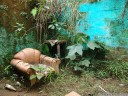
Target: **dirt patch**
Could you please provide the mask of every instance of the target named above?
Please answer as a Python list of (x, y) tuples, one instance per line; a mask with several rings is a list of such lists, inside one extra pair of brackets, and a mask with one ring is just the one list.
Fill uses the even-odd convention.
[[(16, 82), (8, 81), (10, 80), (3, 79), (2, 81), (1, 79), (0, 86), (0, 96), (38, 96), (37, 93), (38, 95), (38, 90), (31, 90), (30, 92), (29, 88), (23, 87), (24, 86), (20, 87), (15, 85)], [(6, 84), (10, 84), (14, 86), (17, 90), (16, 92), (9, 90), (4, 87), (5, 85)]]
[[(12, 82), (8, 80), (3, 79), (0, 83), (0, 96), (64, 96), (66, 94), (72, 92), (70, 91), (74, 91), (83, 96), (91, 96), (88, 94), (93, 94), (93, 96), (97, 96), (97, 94), (101, 93), (105, 93), (98, 87), (99, 85), (103, 88), (108, 92), (113, 93), (114, 93), (118, 94), (123, 93), (127, 94), (128, 92), (128, 87), (126, 83), (124, 86), (120, 85), (122, 82), (118, 80), (112, 79), (111, 78), (105, 79), (99, 80), (101, 79), (95, 78), (92, 74), (84, 72), (81, 76), (77, 76), (67, 70), (62, 70), (62, 72), (60, 74), (55, 80), (48, 83), (40, 83), (32, 88), (24, 87), (23, 86), (20, 88), (16, 86), (15, 86), (15, 82)], [(6, 83), (11, 84), (15, 87), (17, 88), (18, 91), (16, 92), (11, 91), (4, 88), (4, 87)]]

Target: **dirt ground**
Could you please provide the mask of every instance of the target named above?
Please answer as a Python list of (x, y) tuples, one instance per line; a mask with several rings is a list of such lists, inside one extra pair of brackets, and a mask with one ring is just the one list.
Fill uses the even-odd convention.
[[(110, 93), (123, 94), (125, 95), (112, 95), (115, 96), (128, 96), (128, 85), (118, 80), (112, 79), (113, 78), (103, 79), (101, 80), (98, 78), (93, 77), (91, 74), (88, 74), (86, 73), (80, 76), (77, 76), (72, 73), (68, 72), (67, 72), (64, 70), (62, 70), (66, 72), (62, 72), (55, 80), (48, 83), (40, 83), (36, 86), (32, 88), (24, 87), (25, 86), (19, 87), (15, 85), (16, 81), (12, 81), (5, 79), (1, 79), (0, 82), (0, 96), (65, 96), (66, 94), (72, 92), (70, 91), (74, 91), (76, 92), (82, 96), (110, 96), (108, 95), (96, 95), (100, 93), (105, 93), (100, 87), (99, 89), (99, 85), (106, 91)], [(17, 92), (11, 91), (7, 89), (4, 88), (5, 84), (10, 84), (14, 86), (17, 90)]]
[[(38, 85), (36, 89), (35, 87), (33, 88), (28, 87), (30, 88), (28, 88), (24, 86), (18, 86), (16, 85), (16, 81), (13, 81), (13, 82), (9, 80), (4, 79), (0, 81), (0, 96), (48, 96), (45, 94), (40, 94), (40, 90)], [(11, 85), (15, 88), (17, 89), (17, 91), (13, 91), (6, 88), (5, 87), (6, 84), (10, 84)]]

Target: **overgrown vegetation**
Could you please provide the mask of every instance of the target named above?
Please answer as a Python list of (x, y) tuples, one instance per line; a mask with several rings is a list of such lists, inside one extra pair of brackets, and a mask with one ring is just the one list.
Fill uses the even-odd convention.
[[(45, 43), (44, 41), (48, 39), (67, 40), (67, 48), (68, 52), (66, 53), (67, 55), (65, 59), (67, 60), (66, 65), (72, 67), (73, 71), (82, 72), (92, 72), (96, 77), (101, 78), (110, 78), (108, 77), (116, 78), (127, 81), (128, 79), (128, 63), (126, 62), (114, 61), (107, 61), (105, 58), (106, 53), (108, 53), (108, 52), (105, 45), (99, 42), (95, 41), (90, 41), (89, 36), (88, 36), (84, 33), (79, 31), (76, 26), (79, 24), (78, 20), (82, 18), (84, 16), (86, 16), (86, 13), (79, 13), (77, 9), (80, 3), (84, 1), (80, 0), (61, 0), (63, 1), (55, 0), (30, 0), (29, 3), (30, 8), (32, 9), (30, 13), (31, 13), (33, 17), (33, 21), (35, 24), (35, 26), (33, 26), (28, 30), (26, 30), (25, 25), (18, 22), (16, 22), (15, 27), (14, 25), (15, 31), (12, 33), (6, 32), (6, 28), (2, 26), (0, 26), (0, 44), (1, 42), (0, 49), (1, 49), (0, 54), (0, 68), (5, 70), (0, 70), (3, 76), (3, 74), (5, 74), (9, 75), (12, 71), (10, 71), (11, 65), (10, 67), (9, 63), (13, 57), (14, 54), (24, 48), (29, 47), (35, 48), (40, 50), (43, 54), (49, 54), (49, 48)], [(2, 6), (1, 4), (0, 9), (5, 11), (8, 10), (8, 7), (4, 5)], [(21, 12), (20, 16), (23, 16), (28, 19), (28, 13), (22, 12)], [(29, 79), (36, 78), (40, 79), (41, 75), (40, 74), (38, 75), (34, 75)], [(41, 68), (32, 68), (37, 71), (41, 71), (44, 70), (42, 66)], [(100, 1), (98, 0), (89, 0), (92, 3)], [(85, 28), (87, 28), (87, 25), (85, 25)]]
[[(1, 26), (0, 27), (0, 34), (1, 32), (0, 39), (0, 44), (1, 42), (0, 49), (1, 49), (0, 54), (0, 68), (4, 70), (1, 70), (1, 73), (3, 74), (0, 74), (1, 75), (6, 74), (6, 75), (10, 75), (12, 71), (11, 72), (12, 68), (10, 71), (11, 65), (10, 67), (10, 62), (16, 52), (17, 52), (24, 48), (29, 47), (40, 49), (39, 48), (37, 45), (37, 43), (35, 39), (34, 32), (32, 30), (28, 30), (30, 31), (29, 34), (25, 32), (29, 32), (25, 30), (22, 24), (17, 23), (16, 30), (15, 32), (8, 34), (5, 28)], [(22, 31), (23, 33), (20, 32)]]
[(49, 67), (45, 65), (40, 64), (37, 66), (31, 66), (31, 69), (35, 71), (35, 74), (33, 74), (30, 76), (30, 80), (35, 79), (35, 78), (39, 80), (43, 77), (48, 78), (46, 77), (52, 78), (51, 75), (52, 77), (51, 73), (52, 74), (54, 70), (52, 67)]
[(127, 76), (128, 78), (128, 73), (127, 75), (128, 69), (128, 62), (120, 61), (116, 60), (110, 61), (112, 60), (95, 60), (93, 61), (92, 62), (92, 67), (91, 71), (93, 71), (96, 77), (103, 78), (110, 78), (110, 77), (114, 79), (119, 79), (125, 81), (126, 84), (128, 80)]
[[(116, 69), (113, 68), (116, 67), (117, 61), (114, 65), (111, 61), (110, 65), (106, 63), (110, 62), (109, 61), (105, 63), (104, 63), (103, 67), (101, 63), (97, 64), (93, 64), (93, 60), (97, 59), (102, 59), (106, 61), (105, 58), (106, 53), (108, 53), (107, 49), (105, 48), (104, 44), (101, 43), (96, 41), (90, 41), (88, 36), (84, 33), (79, 31), (76, 26), (77, 26), (78, 22), (77, 22), (82, 16), (86, 16), (86, 13), (82, 13), (78, 12), (77, 8), (81, 3), (83, 1), (79, 0), (72, 0), (64, 1), (54, 0), (56, 1), (46, 2), (48, 1), (38, 2), (38, 5), (40, 6), (34, 7), (31, 12), (37, 22), (36, 23), (37, 32), (38, 32), (41, 44), (47, 39), (55, 39), (61, 40), (63, 39), (68, 40), (67, 46), (68, 52), (66, 58), (69, 59), (68, 65), (69, 65), (76, 71), (82, 72), (86, 70), (87, 71), (92, 71), (96, 72), (95, 76), (96, 75), (102, 78), (108, 77), (112, 77), (121, 78), (115, 74), (119, 73), (119, 74), (124, 72), (125, 74), (125, 71), (123, 71), (117, 72), (118, 68)], [(90, 0), (91, 3), (97, 2), (100, 0)], [(127, 68), (127, 64), (126, 62), (126, 66), (122, 66)], [(54, 36), (48, 34), (54, 34)], [(123, 77), (122, 78), (125, 78), (127, 81), (127, 78)], [(119, 69), (121, 68), (118, 65)], [(88, 27), (86, 26), (85, 26), (86, 28)]]

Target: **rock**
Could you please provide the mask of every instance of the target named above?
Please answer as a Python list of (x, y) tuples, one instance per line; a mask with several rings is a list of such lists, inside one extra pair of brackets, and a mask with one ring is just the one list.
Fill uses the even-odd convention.
[(126, 85), (124, 84), (119, 84), (120, 87), (124, 87)]
[(66, 96), (81, 96), (79, 94), (73, 91), (71, 92), (70, 93), (65, 95)]

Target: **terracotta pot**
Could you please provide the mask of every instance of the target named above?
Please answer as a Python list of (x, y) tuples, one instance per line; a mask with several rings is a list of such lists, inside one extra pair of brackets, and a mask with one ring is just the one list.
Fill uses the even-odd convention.
[(40, 63), (50, 66), (54, 68), (56, 73), (59, 73), (59, 64), (61, 63), (60, 59), (57, 59), (49, 57), (45, 55), (41, 55), (40, 58)]
[(40, 55), (41, 55), (40, 51), (39, 51), (35, 49), (30, 48), (26, 48), (22, 50), (16, 54), (14, 56), (15, 59), (23, 60), (25, 62), (33, 64), (35, 63), (39, 63), (40, 59)]

